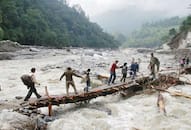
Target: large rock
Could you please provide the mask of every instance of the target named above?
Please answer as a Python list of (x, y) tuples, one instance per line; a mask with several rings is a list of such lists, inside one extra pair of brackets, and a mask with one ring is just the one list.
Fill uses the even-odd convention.
[(0, 52), (14, 52), (19, 50), (23, 48), (22, 47), (19, 43), (10, 41), (11, 40), (3, 40), (5, 41), (0, 41)]
[(34, 130), (35, 128), (35, 124), (34, 120), (32, 120), (28, 117), (15, 112), (10, 112), (6, 110), (4, 110), (0, 112), (0, 129), (3, 130)]

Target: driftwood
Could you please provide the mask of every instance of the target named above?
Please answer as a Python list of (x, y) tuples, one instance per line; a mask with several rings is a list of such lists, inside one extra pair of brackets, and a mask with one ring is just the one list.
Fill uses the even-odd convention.
[(179, 74), (191, 74), (191, 67), (187, 67), (185, 68), (179, 72), (181, 73)]
[(152, 88), (160, 91), (166, 92), (173, 96), (179, 96), (191, 99), (191, 95), (189, 95), (185, 93), (174, 91), (172, 91), (160, 88), (154, 87)]

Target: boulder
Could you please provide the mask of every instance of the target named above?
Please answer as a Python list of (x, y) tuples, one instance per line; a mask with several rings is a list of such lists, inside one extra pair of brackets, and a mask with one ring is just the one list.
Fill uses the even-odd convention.
[(3, 110), (0, 114), (0, 129), (3, 130), (17, 130), (15, 129), (21, 130), (25, 130), (23, 129), (30, 130), (34, 130), (35, 128), (35, 122), (28, 117), (15, 112), (11, 112), (7, 110)]
[(0, 41), (0, 52), (14, 52), (19, 50), (23, 48), (22, 47), (19, 43), (8, 40), (3, 40), (5, 41)]

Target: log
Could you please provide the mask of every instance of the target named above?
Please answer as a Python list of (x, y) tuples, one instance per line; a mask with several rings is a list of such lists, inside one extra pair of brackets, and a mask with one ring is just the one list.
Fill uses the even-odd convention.
[(187, 66), (189, 67), (183, 68), (180, 72), (180, 74), (191, 74), (191, 66)]

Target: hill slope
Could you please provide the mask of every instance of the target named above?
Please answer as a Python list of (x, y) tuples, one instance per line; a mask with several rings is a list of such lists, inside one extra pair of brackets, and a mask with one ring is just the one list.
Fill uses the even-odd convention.
[(114, 48), (118, 46), (118, 42), (114, 40), (114, 38), (106, 33), (104, 33), (102, 29), (95, 23), (91, 23), (81, 8), (77, 6), (75, 7), (70, 7), (66, 4), (65, 0), (0, 0), (0, 40), (7, 40), (7, 39), (11, 40), (16, 41), (22, 44), (33, 45), (53, 46), (60, 47), (66, 46), (87, 47), (109, 47)]
[(145, 23), (140, 29), (133, 32), (129, 35), (127, 36), (127, 40), (124, 45), (124, 46), (133, 47), (155, 47), (159, 46), (163, 43), (170, 39), (170, 35), (175, 35), (181, 23), (185, 18), (173, 17), (172, 18), (163, 20), (161, 21), (150, 23)]

